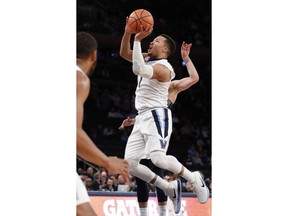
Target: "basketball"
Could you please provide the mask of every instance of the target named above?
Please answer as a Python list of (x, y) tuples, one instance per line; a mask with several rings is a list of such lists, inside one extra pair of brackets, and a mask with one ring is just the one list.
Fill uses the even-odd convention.
[(133, 11), (130, 15), (128, 19), (128, 24), (131, 30), (136, 34), (140, 32), (141, 30), (141, 25), (145, 28), (147, 25), (148, 24), (152, 26), (152, 28), (154, 24), (154, 20), (152, 14), (148, 11), (144, 9), (138, 9), (134, 11)]

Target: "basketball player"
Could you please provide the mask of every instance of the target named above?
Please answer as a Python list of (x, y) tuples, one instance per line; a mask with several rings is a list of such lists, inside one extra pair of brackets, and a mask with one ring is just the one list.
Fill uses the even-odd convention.
[[(183, 42), (181, 48), (181, 55), (182, 59), (185, 63), (189, 76), (181, 79), (182, 80), (173, 80), (169, 86), (168, 95), (168, 108), (171, 109), (176, 100), (179, 93), (189, 88), (193, 85), (198, 82), (199, 76), (197, 71), (192, 61), (189, 57), (190, 49), (192, 45), (187, 43)], [(144, 181), (136, 177), (137, 187), (137, 197), (139, 205), (140, 211), (140, 216), (148, 216), (147, 209), (147, 204), (149, 196), (148, 186), (147, 182)], [(160, 212), (159, 211), (159, 216), (166, 216), (167, 197), (161, 189), (156, 187), (157, 196), (159, 208)], [(141, 159), (140, 163), (149, 167), (150, 166), (152, 171), (161, 177), (165, 176), (164, 175), (163, 170), (153, 165), (150, 160), (146, 159)], [(123, 121), (119, 129), (133, 125), (136, 119), (128, 118)]]
[(173, 156), (166, 154), (172, 130), (172, 119), (171, 112), (167, 107), (168, 91), (171, 81), (175, 76), (174, 71), (167, 59), (175, 50), (175, 42), (168, 36), (164, 34), (157, 37), (151, 42), (147, 53), (142, 54), (141, 47), (141, 40), (151, 34), (153, 28), (149, 25), (145, 28), (141, 27), (141, 31), (135, 35), (133, 45), (133, 51), (130, 47), (130, 41), (132, 32), (127, 23), (126, 17), (126, 24), (120, 47), (120, 55), (125, 59), (132, 62), (133, 73), (138, 76), (138, 82), (136, 90), (135, 104), (138, 114), (135, 119), (135, 123), (126, 145), (125, 156), (129, 163), (129, 172), (135, 176), (162, 189), (171, 200), (173, 202), (175, 213), (178, 214), (181, 207), (181, 183), (179, 179), (168, 183), (162, 178), (158, 176), (147, 167), (139, 163), (142, 158), (149, 158), (158, 167), (165, 169), (181, 176), (194, 186), (196, 194), (200, 203), (206, 203), (209, 197), (209, 191), (200, 173), (196, 171), (192, 173), (186, 168)]
[[(90, 81), (88, 76), (94, 69), (96, 65), (97, 59), (97, 42), (93, 36), (88, 33), (83, 32), (79, 32), (77, 35), (77, 64), (76, 68), (77, 74), (77, 154), (84, 159), (94, 164), (107, 168), (110, 172), (115, 173), (120, 173), (126, 177), (128, 177), (128, 161), (114, 157), (108, 157), (99, 149), (96, 146), (83, 129), (82, 127), (83, 119), (84, 103), (88, 96), (90, 89)], [(78, 174), (76, 175), (77, 185), (77, 216), (96, 216), (96, 214), (91, 207), (89, 197), (86, 189)]]

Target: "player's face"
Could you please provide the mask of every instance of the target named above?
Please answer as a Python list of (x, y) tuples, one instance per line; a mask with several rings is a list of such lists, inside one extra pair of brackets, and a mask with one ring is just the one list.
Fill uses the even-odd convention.
[(150, 44), (147, 53), (148, 51), (148, 56), (151, 57), (157, 57), (161, 54), (164, 47), (165, 47), (165, 42), (164, 44), (165, 38), (161, 36), (159, 36), (155, 38)]

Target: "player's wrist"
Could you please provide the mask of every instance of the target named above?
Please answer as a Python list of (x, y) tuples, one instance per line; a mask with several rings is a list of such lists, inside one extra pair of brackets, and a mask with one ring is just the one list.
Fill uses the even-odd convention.
[(133, 32), (132, 32), (129, 30), (125, 30), (124, 34), (129, 37), (131, 36)]
[(183, 59), (183, 60), (185, 63), (186, 64), (190, 61), (192, 60), (189, 58), (189, 56), (188, 56), (184, 58)]
[(141, 40), (141, 39), (136, 36), (135, 35), (134, 42), (139, 42), (140, 44)]

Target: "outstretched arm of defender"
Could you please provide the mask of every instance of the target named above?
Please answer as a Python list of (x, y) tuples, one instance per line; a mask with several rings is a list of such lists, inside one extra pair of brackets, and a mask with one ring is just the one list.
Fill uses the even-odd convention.
[(193, 85), (199, 81), (199, 76), (197, 71), (192, 61), (189, 57), (190, 51), (191, 46), (192, 48), (192, 43), (188, 44), (184, 42), (183, 41), (181, 48), (181, 56), (186, 65), (187, 70), (189, 74), (189, 77), (184, 78), (180, 80), (171, 81), (173, 82), (170, 85), (170, 90), (173, 89), (178, 93), (185, 90), (189, 88)]
[(124, 120), (123, 121), (121, 125), (120, 125), (119, 129), (124, 129), (126, 127), (134, 125), (135, 121), (135, 119), (133, 118), (128, 117)]

